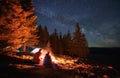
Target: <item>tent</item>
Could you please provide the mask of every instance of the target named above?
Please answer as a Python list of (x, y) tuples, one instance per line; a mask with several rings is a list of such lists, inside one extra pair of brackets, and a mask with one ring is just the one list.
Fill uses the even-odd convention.
[[(32, 47), (26, 46), (26, 52), (30, 52), (34, 49)], [(22, 46), (19, 48), (18, 48), (17, 52), (22, 52), (24, 47)]]
[(40, 58), (39, 58), (41, 54), (41, 50), (43, 49), (40, 48), (36, 48), (34, 49), (30, 52), (34, 54), (33, 61), (34, 63), (39, 64), (40, 62)]
[(36, 53), (41, 49), (43, 48), (35, 48), (30, 52), (34, 54)]

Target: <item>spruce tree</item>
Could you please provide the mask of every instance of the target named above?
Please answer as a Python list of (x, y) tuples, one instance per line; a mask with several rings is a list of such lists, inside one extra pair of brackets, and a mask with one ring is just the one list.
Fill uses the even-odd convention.
[(60, 32), (58, 39), (58, 52), (59, 54), (63, 54), (64, 49), (63, 48), (63, 42), (62, 33)]
[(26, 50), (25, 46), (28, 45), (32, 46), (37, 43), (37, 39), (35, 38), (37, 38), (35, 34), (36, 30), (36, 22), (35, 22), (37, 17), (34, 14), (34, 7), (32, 5), (32, 1), (30, 0), (1, 0), (1, 4), (0, 5), (3, 5), (0, 8), (1, 9), (0, 20), (3, 20), (0, 23), (0, 30), (4, 29), (6, 29), (1, 32), (0, 37), (3, 37), (0, 40), (0, 42), (6, 41), (6, 45), (3, 47), (5, 48), (9, 46), (11, 50), (16, 51), (19, 47), (24, 46), (23, 52), (24, 51)]
[(87, 42), (84, 36), (84, 34), (80, 31), (80, 27), (78, 22), (76, 25), (75, 31), (73, 36), (72, 45), (72, 52), (74, 56), (86, 57), (88, 54), (88, 47)]
[(51, 46), (53, 50), (54, 53), (56, 54), (60, 53), (58, 51), (59, 46), (58, 48), (58, 34), (56, 28), (53, 33), (52, 35), (51, 33), (50, 40)]
[(72, 39), (70, 31), (68, 31), (66, 38), (66, 42), (67, 48), (66, 48), (69, 55), (73, 54), (72, 53)]
[(43, 31), (43, 43), (44, 41), (43, 45), (46, 45), (48, 43), (49, 39), (49, 34), (48, 30), (46, 26), (44, 26)]
[(64, 54), (65, 54), (69, 55), (67, 54), (71, 55), (72, 51), (72, 38), (69, 30), (68, 33), (64, 35), (63, 39), (64, 43), (63, 42), (64, 46), (63, 44), (64, 48)]
[(44, 43), (43, 40), (43, 30), (41, 25), (40, 24), (37, 28), (37, 32), (38, 40), (38, 46), (42, 47)]

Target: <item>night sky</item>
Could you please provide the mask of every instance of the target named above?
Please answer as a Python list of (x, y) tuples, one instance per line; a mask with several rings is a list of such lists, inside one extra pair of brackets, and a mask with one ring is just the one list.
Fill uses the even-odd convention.
[(62, 32), (62, 34), (64, 34), (68, 32), (69, 29), (71, 32), (71, 34), (73, 34), (76, 23), (79, 23), (81, 28), (81, 30), (85, 35), (87, 39), (89, 47), (120, 47), (120, 0), (33, 0), (33, 4), (35, 7), (35, 12), (38, 17), (37, 20), (38, 25), (40, 24), (43, 26), (47, 25), (49, 33), (52, 33), (54, 30), (54, 28), (57, 28), (58, 32)]

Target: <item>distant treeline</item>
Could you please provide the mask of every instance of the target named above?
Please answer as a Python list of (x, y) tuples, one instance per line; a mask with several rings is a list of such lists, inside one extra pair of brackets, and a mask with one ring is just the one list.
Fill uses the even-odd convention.
[(63, 35), (62, 34), (60, 31), (59, 34), (55, 28), (54, 31), (52, 34), (49, 34), (47, 27), (45, 25), (43, 28), (40, 26), (39, 25), (37, 35), (39, 38), (39, 46), (44, 47), (42, 46), (46, 46), (49, 42), (49, 44), (52, 49), (52, 51), (56, 54), (62, 54), (75, 56), (86, 57), (88, 54), (89, 53), (88, 44), (84, 34), (80, 31), (80, 27), (78, 22), (75, 27), (75, 32), (73, 33), (73, 37), (70, 32), (71, 31), (66, 32), (68, 33)]

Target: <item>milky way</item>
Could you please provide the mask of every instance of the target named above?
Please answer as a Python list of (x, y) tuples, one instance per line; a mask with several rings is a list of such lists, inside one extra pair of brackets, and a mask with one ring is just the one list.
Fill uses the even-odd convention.
[(88, 41), (89, 48), (90, 47), (120, 47), (120, 1), (118, 0), (33, 0), (33, 5), (35, 6), (36, 12), (35, 12), (38, 17), (37, 22), (37, 23), (42, 25), (43, 26), (47, 26), (50, 33), (54, 32), (54, 28), (57, 28), (58, 32), (62, 32), (64, 35), (69, 29), (71, 32), (71, 34), (73, 34), (75, 25), (77, 22), (79, 23), (81, 27), (81, 31), (85, 34)]

